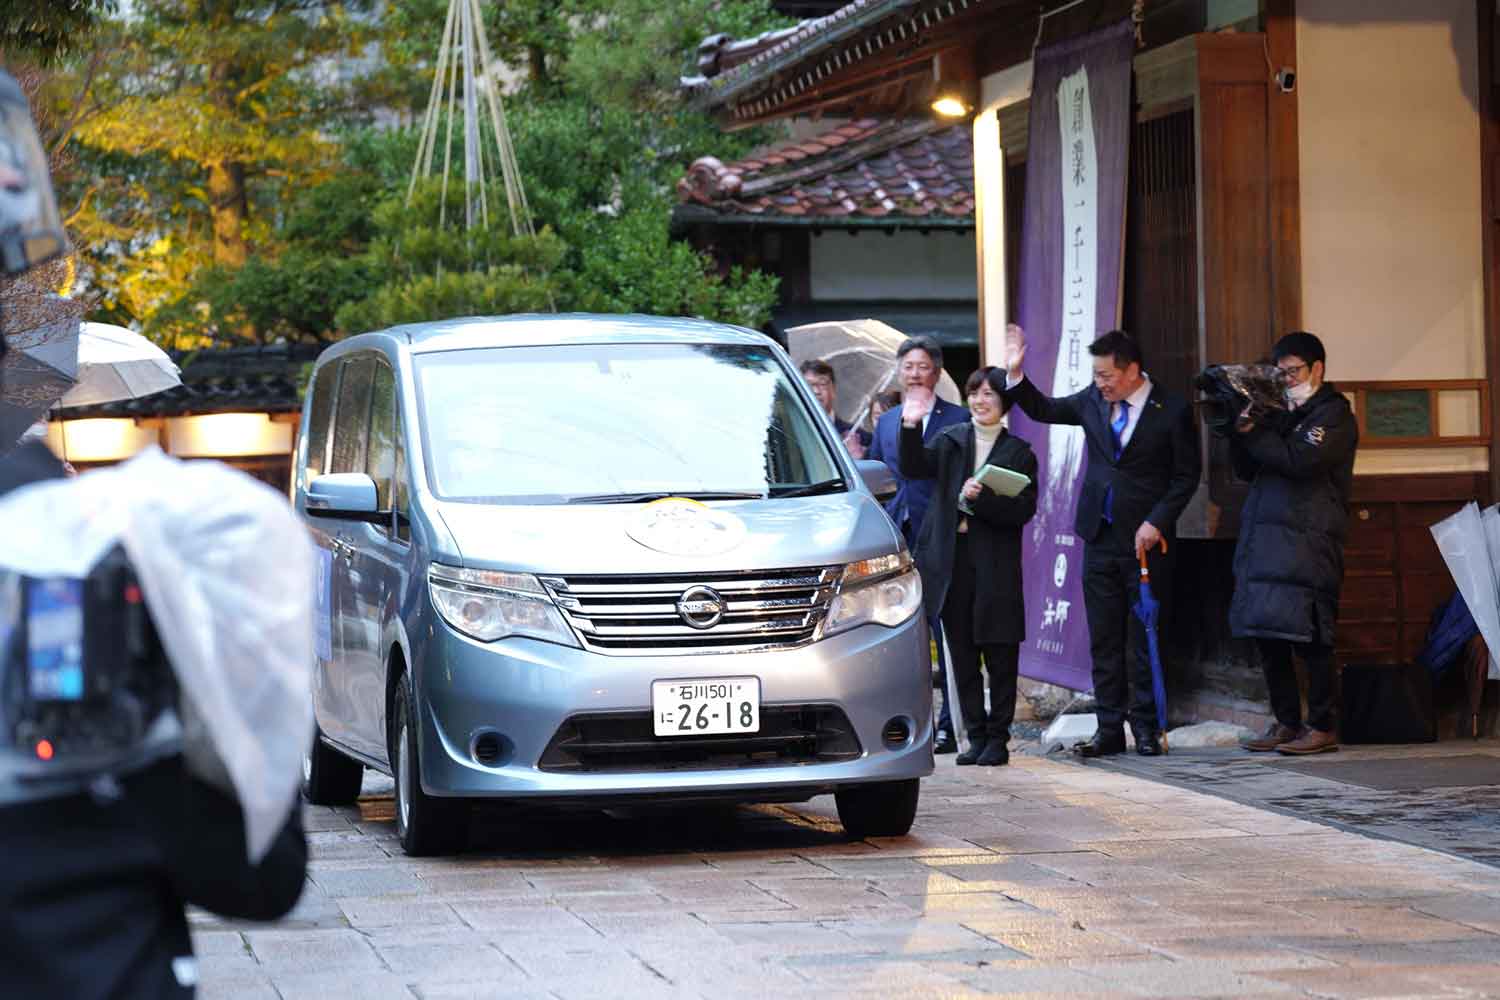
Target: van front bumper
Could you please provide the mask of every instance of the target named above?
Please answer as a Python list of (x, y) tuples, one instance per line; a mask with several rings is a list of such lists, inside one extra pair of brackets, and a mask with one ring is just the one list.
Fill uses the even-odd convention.
[[(932, 696), (928, 629), (920, 613), (895, 629), (871, 624), (792, 650), (663, 656), (612, 656), (519, 637), (489, 644), (471, 640), (438, 623), (417, 664), (414, 678), (421, 712), (421, 778), (424, 791), (433, 796), (588, 801), (726, 798), (744, 801), (793, 800), (859, 783), (917, 778), (933, 772)], [(768, 710), (783, 706), (814, 706), (841, 711), (858, 743), (858, 752), (838, 760), (703, 767), (635, 765), (598, 770), (561, 770), (545, 765), (542, 758), (562, 727), (574, 718), (651, 714), (651, 682), (666, 679), (709, 679), (747, 676), (759, 678), (763, 727)], [(895, 719), (907, 726), (908, 738), (888, 747), (886, 728)], [(670, 748), (672, 738), (660, 738), (661, 747)]]

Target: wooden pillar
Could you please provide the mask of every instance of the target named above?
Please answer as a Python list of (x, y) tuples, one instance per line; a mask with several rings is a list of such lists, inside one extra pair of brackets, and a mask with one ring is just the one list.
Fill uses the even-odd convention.
[[(1485, 355), (1486, 375), (1490, 384), (1490, 427), (1500, 429), (1500, 417), (1492, 409), (1500, 405), (1500, 175), (1500, 121), (1496, 118), (1500, 105), (1500, 73), (1497, 68), (1495, 36), (1498, 0), (1477, 0), (1478, 74), (1478, 96), (1481, 130), (1482, 267), (1484, 276), (1485, 318)], [(1500, 433), (1492, 433), (1488, 457), (1488, 481), (1490, 498), (1500, 497)]]
[(979, 362), (981, 366), (1002, 363), (1004, 358), (1004, 331), (1010, 316), (1007, 276), (1005, 161), (1001, 141), (998, 114), (993, 108), (978, 113), (973, 122), (973, 160), (975, 183), (975, 220), (979, 324)]
[(1005, 365), (1004, 327), (1013, 319), (1009, 297), (1009, 253), (1005, 141), (1000, 122), (1000, 112), (1029, 99), (1033, 66), (1029, 60), (985, 77), (980, 81), (980, 109), (973, 121), (976, 244), (979, 312), (979, 365)]
[(1295, 0), (1266, 0), (1266, 47), (1269, 64), (1267, 71), (1274, 76), (1267, 88), (1267, 139), (1270, 180), (1270, 254), (1272, 297), (1272, 327), (1275, 338), (1302, 327), (1302, 278), (1300, 264), (1300, 211), (1298, 97), (1296, 89), (1285, 91), (1273, 74), (1284, 68), (1297, 71), (1297, 52)]

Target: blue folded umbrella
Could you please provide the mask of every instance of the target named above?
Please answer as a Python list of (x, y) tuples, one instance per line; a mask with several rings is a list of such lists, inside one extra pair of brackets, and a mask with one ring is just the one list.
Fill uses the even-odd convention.
[(1132, 611), (1143, 624), (1152, 676), (1152, 686), (1158, 727), (1163, 751), (1167, 750), (1167, 706), (1164, 676), (1159, 650), (1157, 627), (1161, 605), (1152, 593), (1145, 554), (1140, 555), (1140, 583), (1138, 600), (1132, 605)]
[(1464, 649), (1473, 637), (1479, 634), (1479, 629), (1461, 593), (1457, 591), (1434, 611), (1424, 645), (1417, 658), (1436, 676), (1445, 673), (1460, 662)]

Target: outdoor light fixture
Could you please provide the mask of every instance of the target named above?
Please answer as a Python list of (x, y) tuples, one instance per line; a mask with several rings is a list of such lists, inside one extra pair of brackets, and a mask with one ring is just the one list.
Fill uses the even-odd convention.
[(934, 60), (935, 85), (932, 94), (931, 109), (944, 118), (962, 118), (971, 114), (975, 106), (978, 91), (973, 49), (968, 46), (943, 51)]
[(0, 273), (16, 274), (62, 254), (68, 247), (59, 217), (45, 156), (23, 91), (12, 77), (0, 70)]

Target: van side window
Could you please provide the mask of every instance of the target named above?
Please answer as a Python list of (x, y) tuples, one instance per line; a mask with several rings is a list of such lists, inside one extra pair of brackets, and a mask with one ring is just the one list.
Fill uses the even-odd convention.
[(329, 473), (362, 473), (366, 471), (367, 438), (371, 393), (375, 364), (373, 356), (366, 355), (346, 360), (339, 390)]
[(324, 365), (317, 371), (311, 386), (311, 408), (303, 483), (304, 487), (315, 478), (328, 472), (328, 449), (338, 383), (338, 374), (342, 364), (336, 361)]
[(365, 470), (375, 484), (377, 492), (377, 508), (382, 511), (391, 510), (392, 488), (396, 462), (395, 435), (395, 407), (394, 376), (391, 368), (382, 358), (375, 361), (371, 400), (367, 458)]

